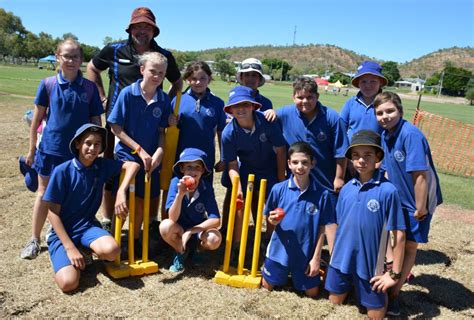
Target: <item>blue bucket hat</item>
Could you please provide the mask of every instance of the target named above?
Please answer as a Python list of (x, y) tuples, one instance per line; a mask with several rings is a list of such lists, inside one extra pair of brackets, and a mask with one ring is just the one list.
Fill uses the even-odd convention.
[(364, 61), (357, 69), (356, 75), (353, 78), (351, 82), (353, 86), (359, 88), (359, 83), (360, 77), (367, 74), (371, 74), (376, 76), (380, 78), (381, 80), (381, 87), (386, 86), (388, 82), (384, 75), (382, 73), (382, 67), (377, 63), (373, 61)]
[(231, 113), (230, 111), (231, 107), (240, 103), (244, 102), (248, 102), (254, 105), (254, 110), (260, 109), (261, 105), (261, 104), (256, 101), (254, 96), (254, 92), (251, 88), (243, 86), (238, 86), (234, 88), (229, 92), (229, 99), (228, 104), (224, 107), (224, 111), (227, 113)]
[(27, 165), (25, 157), (21, 156), (19, 159), (19, 167), (20, 171), (24, 177), (26, 187), (32, 192), (36, 192), (38, 188), (38, 176), (37, 171), (33, 168)]
[(211, 173), (207, 167), (206, 163), (207, 161), (207, 156), (206, 152), (196, 148), (185, 148), (181, 153), (178, 160), (173, 167), (173, 172), (174, 172), (176, 176), (181, 177), (182, 175), (181, 171), (180, 170), (180, 164), (182, 163), (196, 161), (201, 161), (205, 170), (205, 171), (202, 176), (207, 176)]
[(83, 133), (87, 131), (96, 132), (100, 134), (102, 138), (102, 150), (99, 152), (102, 153), (106, 148), (106, 141), (107, 133), (106, 129), (100, 126), (91, 123), (87, 123), (87, 124), (82, 125), (76, 132), (74, 136), (71, 140), (69, 146), (71, 153), (75, 156), (79, 155), (78, 154), (78, 150), (75, 146), (75, 141), (79, 139)]

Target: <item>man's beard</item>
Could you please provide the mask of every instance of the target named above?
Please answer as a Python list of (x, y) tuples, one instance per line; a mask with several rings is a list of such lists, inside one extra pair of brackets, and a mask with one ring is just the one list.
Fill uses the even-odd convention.
[(135, 36), (132, 35), (132, 40), (134, 43), (135, 44), (139, 46), (146, 46), (150, 44), (151, 40), (151, 38), (150, 38), (145, 35), (140, 35), (139, 37)]

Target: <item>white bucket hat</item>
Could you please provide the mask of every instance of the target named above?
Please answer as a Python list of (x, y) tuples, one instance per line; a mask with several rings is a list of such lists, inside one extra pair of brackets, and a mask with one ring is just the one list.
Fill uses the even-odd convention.
[(242, 84), (241, 77), (241, 73), (250, 72), (254, 71), (260, 74), (260, 80), (259, 87), (264, 85), (265, 81), (265, 79), (263, 76), (263, 66), (260, 60), (259, 60), (255, 58), (250, 58), (243, 60), (239, 69), (236, 76), (237, 81), (241, 84)]

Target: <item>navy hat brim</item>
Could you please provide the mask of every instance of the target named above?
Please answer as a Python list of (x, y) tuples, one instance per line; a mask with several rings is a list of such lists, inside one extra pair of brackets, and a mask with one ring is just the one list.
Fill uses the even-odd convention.
[(75, 145), (76, 141), (79, 137), (80, 138), (83, 133), (92, 128), (96, 129), (95, 133), (96, 132), (100, 134), (102, 138), (102, 149), (100, 153), (104, 152), (106, 148), (107, 140), (107, 133), (106, 129), (100, 126), (91, 123), (87, 123), (87, 124), (82, 125), (76, 132), (74, 136), (71, 140), (69, 146), (69, 148), (71, 152), (74, 156), (78, 156), (78, 151)]
[(25, 184), (28, 189), (32, 192), (36, 192), (38, 188), (38, 176), (37, 171), (33, 168), (27, 165), (25, 157), (21, 156), (20, 158), (19, 156), (19, 167), (20, 171), (24, 177), (25, 179)]

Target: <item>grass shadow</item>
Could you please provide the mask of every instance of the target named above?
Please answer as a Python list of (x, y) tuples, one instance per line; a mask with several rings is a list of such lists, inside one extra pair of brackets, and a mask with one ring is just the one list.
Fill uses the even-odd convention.
[(418, 285), (424, 287), (429, 290), (428, 298), (432, 303), (446, 307), (454, 311), (460, 311), (472, 308), (474, 305), (474, 297), (473, 292), (461, 283), (458, 282), (451, 279), (444, 278), (437, 275), (423, 274), (414, 278), (413, 283), (414, 285)]
[(447, 267), (451, 265), (452, 262), (450, 257), (448, 257), (445, 253), (435, 250), (418, 250), (417, 252), (416, 261), (416, 265), (427, 265), (443, 263)]

